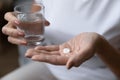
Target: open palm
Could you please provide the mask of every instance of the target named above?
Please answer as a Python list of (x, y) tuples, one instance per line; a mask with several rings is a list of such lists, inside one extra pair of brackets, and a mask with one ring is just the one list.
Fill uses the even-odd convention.
[[(31, 58), (32, 59), (36, 61), (40, 61), (50, 63), (56, 65), (65, 65), (68, 67), (66, 68), (71, 68), (73, 66), (77, 67), (81, 65), (84, 62), (92, 57), (96, 51), (97, 46), (100, 39), (100, 35), (99, 35), (96, 33), (91, 33), (93, 32), (89, 33), (85, 32), (86, 33), (82, 33), (76, 36), (70, 40), (62, 44), (58, 45), (41, 46), (39, 46), (33, 49), (29, 49), (26, 53), (26, 56)], [(63, 51), (65, 48), (70, 49), (70, 52), (66, 54), (66, 53), (63, 52)]]

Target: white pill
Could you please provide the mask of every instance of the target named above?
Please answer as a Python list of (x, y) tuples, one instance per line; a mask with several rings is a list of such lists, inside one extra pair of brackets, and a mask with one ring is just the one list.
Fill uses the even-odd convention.
[(63, 51), (63, 53), (67, 54), (65, 53), (70, 53), (70, 49), (68, 48), (64, 48)]

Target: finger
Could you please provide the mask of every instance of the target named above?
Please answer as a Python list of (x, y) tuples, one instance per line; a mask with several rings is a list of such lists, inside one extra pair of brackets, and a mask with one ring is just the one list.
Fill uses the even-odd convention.
[(16, 26), (20, 24), (20, 21), (16, 18), (15, 13), (16, 12), (7, 12), (4, 17), (6, 21), (7, 20), (9, 22), (15, 26), (11, 26), (13, 27)]
[(47, 46), (39, 46), (34, 49), (39, 50), (53, 51), (58, 51), (59, 50), (59, 46), (57, 45), (51, 45)]
[(50, 24), (46, 19), (45, 22), (45, 26), (49, 26)]
[(68, 68), (66, 69), (71, 69), (74, 65), (74, 63), (72, 62), (67, 62), (66, 66)]
[(32, 57), (32, 60), (43, 62), (52, 63), (50, 64), (59, 65), (65, 65), (68, 59), (67, 57), (63, 56), (54, 55), (40, 54), (41, 55), (36, 55)]
[(13, 44), (22, 45), (27, 45), (27, 43), (25, 39), (21, 38), (16, 38), (9, 36), (8, 39), (9, 42)]
[(74, 65), (75, 67), (75, 63), (76, 63), (74, 59), (75, 58), (77, 57), (75, 56), (71, 56), (73, 57), (70, 57), (66, 65), (67, 69), (71, 69)]
[(15, 18), (15, 13), (13, 12), (7, 12), (4, 17), (5, 19), (6, 20), (10, 22), (18, 21), (16, 17)]
[(94, 54), (94, 52), (92, 50), (91, 52), (89, 48), (85, 48), (87, 49), (83, 49), (78, 52), (78, 54), (74, 54), (74, 55), (70, 57), (66, 65), (68, 68), (68, 69), (74, 66), (77, 67), (81, 65), (82, 63), (91, 58)]
[(16, 37), (20, 36), (24, 36), (24, 33), (20, 31), (19, 31), (16, 29), (12, 28), (12, 25), (9, 23), (7, 24), (2, 28), (2, 32), (7, 35)]
[(26, 57), (30, 58), (35, 55), (43, 54), (54, 55), (59, 55), (59, 51), (56, 51), (50, 52), (42, 50), (38, 51), (31, 49), (27, 50), (27, 51), (25, 55)]
[(79, 64), (78, 66), (77, 60), (76, 57), (77, 59), (77, 55), (73, 55), (75, 56), (70, 57), (66, 65), (67, 69), (71, 69), (74, 65), (75, 67), (79, 66), (80, 65), (80, 61)]
[(59, 51), (52, 51), (40, 50), (36, 50), (36, 53), (42, 53), (52, 55), (60, 55)]
[(33, 55), (34, 53), (35, 55), (34, 51), (35, 53), (34, 49), (30, 48), (32, 49), (28, 49), (25, 54), (25, 57), (31, 58)]
[(79, 54), (75, 54), (70, 57), (66, 65), (67, 68), (70, 69), (74, 66), (76, 67), (80, 66), (81, 63), (82, 65), (83, 59), (83, 55), (81, 55), (85, 53), (80, 52)]

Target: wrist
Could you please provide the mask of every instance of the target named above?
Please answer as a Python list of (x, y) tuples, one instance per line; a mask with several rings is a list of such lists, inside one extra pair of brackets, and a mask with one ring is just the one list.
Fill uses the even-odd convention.
[(109, 49), (109, 43), (108, 42), (103, 36), (99, 35), (98, 36), (98, 40), (96, 50), (97, 54), (101, 54), (105, 52), (107, 49), (108, 47)]
[(100, 60), (104, 60), (103, 61), (111, 70), (113, 72), (117, 75), (116, 76), (120, 77), (120, 63), (119, 65), (120, 59), (120, 52), (109, 43), (105, 38), (101, 36), (97, 46), (97, 51), (96, 49), (97, 55), (102, 59)]

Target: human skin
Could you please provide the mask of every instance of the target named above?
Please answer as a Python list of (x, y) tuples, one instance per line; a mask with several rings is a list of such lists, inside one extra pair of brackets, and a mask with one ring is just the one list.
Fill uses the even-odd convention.
[[(59, 45), (43, 46), (39, 46), (33, 49), (31, 49), (27, 50), (26, 55), (26, 57), (28, 57), (32, 59), (33, 60), (37, 61), (41, 61), (57, 65), (67, 65), (65, 66), (69, 69), (73, 67), (73, 66), (77, 67), (81, 65), (84, 62), (89, 59), (96, 54), (102, 59), (115, 74), (119, 77), (120, 77), (120, 52), (111, 45), (109, 44), (107, 40), (106, 40), (100, 35), (96, 33), (88, 32), (90, 33), (87, 32), (83, 33), (82, 33), (76, 36), (72, 39), (64, 43)], [(16, 26), (19, 26), (19, 22), (14, 15), (14, 13), (13, 12), (9, 12), (5, 14), (5, 18), (8, 22), (8, 24), (7, 24), (2, 28), (2, 32), (7, 35), (8, 35), (8, 41), (14, 44), (21, 45), (26, 45), (27, 43), (25, 39), (24, 38), (24, 33), (16, 29)], [(71, 50), (69, 54), (65, 54), (63, 53), (63, 49), (66, 48), (66, 47), (71, 49), (69, 50)], [(45, 21), (45, 25), (48, 26), (49, 24), (49, 22), (47, 21)]]
[[(116, 75), (116, 76), (120, 77), (120, 52), (109, 44), (107, 40), (106, 40), (100, 35), (96, 33), (92, 32), (86, 32), (82, 33), (76, 36), (72, 39), (62, 44), (58, 45), (43, 46), (39, 46), (34, 49), (29, 49), (26, 53), (26, 57), (28, 57), (32, 59), (32, 60), (45, 62), (50, 63), (56, 65), (67, 65), (65, 66), (69, 69), (73, 67), (73, 66), (77, 67), (81, 65), (84, 62), (88, 60), (96, 54), (103, 60), (106, 64)], [(67, 54), (63, 53), (63, 49), (65, 48), (69, 48), (71, 50), (70, 53)]]
[[(22, 31), (18, 30), (17, 30), (16, 26), (19, 26), (20, 25), (20, 21), (15, 17), (15, 13), (13, 12), (7, 12), (4, 17), (6, 21), (7, 19), (8, 23), (4, 26), (3, 25), (2, 32), (6, 35), (8, 35), (8, 41), (13, 44), (22, 45), (27, 45), (27, 42), (24, 38), (25, 35)], [(48, 26), (50, 23), (49, 22), (45, 20), (45, 26)]]

